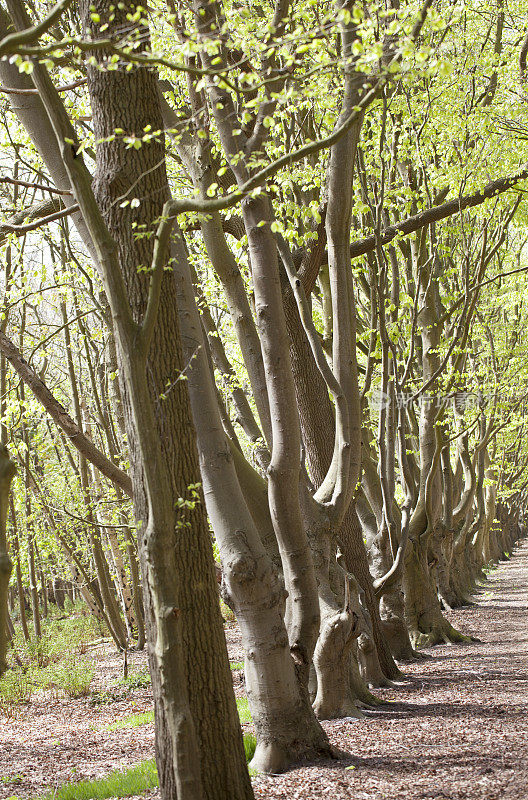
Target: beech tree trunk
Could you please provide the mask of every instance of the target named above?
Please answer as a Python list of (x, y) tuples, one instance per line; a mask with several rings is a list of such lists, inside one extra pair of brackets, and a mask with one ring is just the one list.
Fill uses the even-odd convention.
[(424, 242), (422, 242), (415, 259), (416, 270), (421, 273), (421, 286), (418, 306), (421, 344), (422, 378), (424, 382), (432, 384), (429, 389), (430, 396), (422, 397), (419, 422), (420, 476), (419, 497), (409, 525), (409, 539), (405, 559), (404, 584), (406, 620), (414, 647), (425, 647), (444, 642), (469, 641), (467, 637), (456, 630), (442, 614), (435, 578), (429, 566), (431, 541), (438, 533), (438, 526), (441, 521), (442, 499), (441, 476), (439, 466), (439, 445), (437, 429), (442, 411), (438, 409), (434, 393), (438, 386), (434, 378), (440, 363), (439, 353), (441, 326), (438, 317), (440, 302), (434, 270), (438, 268), (436, 261), (434, 267), (427, 266)]
[(197, 436), (201, 470), (208, 513), (219, 548), (223, 571), (223, 585), (241, 628), (246, 657), (245, 666), (246, 688), (251, 712), (257, 735), (257, 748), (251, 765), (260, 771), (276, 773), (283, 770), (299, 759), (332, 753), (327, 738), (314, 716), (307, 691), (298, 680), (290, 651), (284, 619), (285, 592), (248, 508), (237, 477), (230, 446), (223, 430), (213, 380), (194, 297), (189, 265), (180, 232), (174, 236), (173, 253), (185, 359), (191, 364), (188, 374), (188, 384)]
[[(133, 336), (124, 341), (121, 336), (118, 356), (128, 372), (124, 398), (133, 474), (135, 508), (140, 526), (139, 535), (150, 658), (156, 706), (156, 751), (163, 798), (218, 798), (246, 800), (252, 796), (224, 639), (209, 532), (202, 495), (198, 491), (200, 476), (186, 384), (180, 379), (183, 363), (177, 314), (177, 298), (173, 277), (164, 271), (157, 315), (148, 352), (148, 398), (141, 398), (143, 375), (133, 350)], [(90, 66), (88, 77), (97, 146), (97, 166), (93, 188), (108, 229), (116, 242), (120, 266), (134, 323), (139, 324), (146, 310), (150, 281), (144, 270), (152, 263), (153, 243), (150, 238), (137, 238), (133, 222), (143, 231), (154, 231), (169, 195), (164, 163), (163, 136), (157, 136), (137, 150), (127, 147), (123, 140), (105, 141), (117, 128), (140, 138), (149, 125), (154, 131), (163, 129), (155, 72), (141, 68), (105, 71)], [(135, 13), (133, 3), (115, 14), (115, 21), (109, 21), (110, 5), (104, 1), (95, 5), (103, 23), (110, 22), (109, 33), (130, 26), (125, 15)], [(158, 436), (159, 457), (155, 456), (156, 476), (149, 474), (146, 435), (149, 425), (148, 408), (139, 410), (146, 402), (152, 409), (150, 433)], [(85, 27), (94, 29), (91, 4), (80, 4)], [(140, 197), (139, 208), (121, 208), (121, 197)], [(167, 495), (153, 499), (154, 479)], [(115, 297), (109, 297), (115, 322), (116, 316)], [(184, 662), (179, 665), (178, 646)]]

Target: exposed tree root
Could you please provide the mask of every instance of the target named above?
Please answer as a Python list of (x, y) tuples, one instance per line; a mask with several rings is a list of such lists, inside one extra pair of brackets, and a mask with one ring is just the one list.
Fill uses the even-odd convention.
[(324, 759), (338, 759), (344, 757), (344, 753), (331, 745), (325, 738), (308, 744), (303, 739), (296, 742), (291, 742), (287, 745), (278, 741), (260, 741), (257, 745), (254, 756), (249, 766), (256, 771), (268, 774), (279, 774), (293, 768), (299, 763), (314, 762)]
[(469, 643), (479, 641), (477, 638), (462, 633), (456, 629), (446, 620), (443, 617), (440, 622), (431, 630), (427, 632), (417, 631), (411, 631), (411, 637), (414, 648), (425, 648), (440, 644)]

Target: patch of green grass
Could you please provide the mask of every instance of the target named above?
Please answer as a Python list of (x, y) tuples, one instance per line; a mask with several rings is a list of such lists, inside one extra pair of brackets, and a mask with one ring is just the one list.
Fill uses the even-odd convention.
[(247, 698), (238, 698), (236, 702), (241, 723), (248, 723), (252, 722), (252, 718), (250, 712)]
[[(115, 722), (105, 727), (105, 729), (112, 732), (118, 730), (136, 727), (152, 723), (154, 720), (154, 711), (149, 711), (143, 713), (131, 715)], [(250, 723), (252, 720), (249, 708), (247, 698), (239, 698), (236, 702), (241, 723)]]
[[(38, 798), (32, 798), (32, 800), (105, 800), (109, 798), (121, 798), (139, 795), (150, 789), (157, 788), (159, 784), (155, 760), (153, 759), (141, 763), (125, 771), (116, 771), (101, 779), (66, 784)], [(253, 757), (256, 746), (256, 737), (252, 734), (244, 734), (244, 747), (247, 763)], [(251, 769), (251, 774), (257, 774)]]
[(66, 784), (43, 796), (33, 800), (106, 800), (106, 798), (119, 798), (142, 794), (146, 790), (158, 787), (158, 778), (155, 761), (153, 759), (141, 763), (125, 771), (117, 771), (110, 773), (107, 777), (97, 780)]
[(246, 733), (243, 738), (246, 760), (249, 764), (255, 752), (257, 743), (256, 738), (253, 734)]
[(490, 574), (497, 570), (499, 565), (492, 562), (489, 563), (483, 567), (483, 572), (486, 574)]
[(121, 729), (137, 727), (154, 722), (154, 711), (150, 711), (144, 713), (136, 714), (122, 719), (110, 725), (106, 726), (106, 730), (111, 731), (121, 730)]
[(232, 610), (226, 605), (222, 599), (219, 599), (221, 612), (224, 622), (231, 623), (235, 621), (235, 616)]
[(0, 777), (0, 783), (5, 784), (18, 784), (22, 783), (24, 775), (16, 774), (18, 775), (8, 775)]
[(232, 671), (239, 670), (243, 670), (244, 668), (244, 662), (234, 661), (230, 663), (230, 668)]

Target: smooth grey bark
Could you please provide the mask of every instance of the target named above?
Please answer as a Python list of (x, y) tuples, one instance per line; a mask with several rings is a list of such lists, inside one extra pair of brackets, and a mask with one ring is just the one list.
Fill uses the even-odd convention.
[[(331, 147), (327, 178), (328, 197), (325, 223), (328, 252), (329, 279), (332, 305), (332, 381), (327, 384), (335, 396), (336, 408), (334, 451), (329, 469), (314, 497), (333, 508), (333, 518), (338, 529), (343, 520), (359, 479), (361, 451), (361, 413), (357, 372), (355, 326), (356, 316), (349, 255), (352, 209), (354, 165), (363, 118), (361, 113), (347, 133)], [(350, 714), (350, 692), (340, 696), (335, 692), (343, 692), (349, 681), (348, 669), (351, 634), (357, 627), (332, 614), (334, 603), (330, 603), (323, 591), (328, 570), (331, 546), (329, 537), (323, 537), (321, 531), (318, 537), (320, 553), (325, 555), (318, 571), (320, 601), (322, 609), (322, 625), (317, 647), (318, 689), (316, 707), (320, 717)], [(336, 128), (348, 117), (361, 99), (365, 86), (365, 75), (354, 71), (352, 50), (357, 34), (355, 24), (342, 18), (340, 24), (341, 47), (345, 59), (344, 78), (344, 95), (341, 112)], [(342, 14), (351, 11), (351, 3), (336, 2), (336, 9)], [(338, 665), (342, 671), (336, 682), (334, 673)], [(335, 649), (342, 654), (337, 662), (332, 653)], [(322, 370), (326, 362), (323, 355)]]
[(269, 226), (271, 221), (268, 203), (264, 198), (244, 202), (243, 216), (248, 238), (252, 268), (257, 320), (265, 368), (272, 422), (272, 444), (271, 462), (268, 469), (268, 487), (270, 511), (282, 559), (285, 584), (289, 597), (289, 634), (291, 651), (303, 681), (307, 685), (309, 668), (318, 634), (319, 616), (316, 581), (309, 545), (304, 529), (299, 500), (300, 462), (300, 432), (282, 303), (276, 245)]
[[(429, 568), (429, 553), (432, 538), (436, 535), (441, 517), (442, 497), (439, 465), (442, 444), (438, 427), (441, 411), (426, 396), (421, 403), (419, 423), (420, 473), (419, 496), (409, 524), (409, 538), (405, 560), (404, 577), (405, 612), (412, 643), (417, 648), (449, 641), (470, 641), (467, 637), (456, 630), (442, 614), (435, 578)], [(431, 277), (430, 271), (438, 267), (437, 260), (431, 267), (431, 260), (427, 261), (424, 251), (424, 238), (416, 250), (415, 264), (417, 271), (421, 271), (418, 312), (421, 346), (421, 357), (423, 385), (430, 384), (429, 391), (434, 391), (434, 381), (440, 365), (439, 351), (441, 328), (438, 311), (440, 306), (438, 283)]]
[(252, 763), (252, 767), (265, 772), (280, 772), (299, 759), (331, 752), (327, 738), (314, 716), (306, 690), (298, 681), (289, 648), (287, 633), (284, 622), (285, 592), (260, 538), (258, 529), (247, 507), (234, 466), (232, 453), (223, 430), (194, 295), (190, 271), (180, 231), (173, 236), (173, 260), (185, 357), (191, 364), (188, 374), (188, 384), (197, 436), (201, 471), (207, 508), (220, 552), (225, 588), (241, 629), (246, 656), (245, 667), (246, 686), (250, 708), (257, 735), (257, 748)]
[[(358, 494), (356, 506), (363, 534), (366, 540), (370, 569), (375, 581), (382, 579), (388, 573), (393, 563), (392, 547), (387, 535), (383, 535), (382, 516), (382, 496), (379, 477), (370, 449), (370, 444), (365, 430), (363, 438), (362, 463), (363, 467), (362, 488)], [(400, 580), (389, 586), (385, 586), (379, 598), (379, 611), (383, 630), (394, 658), (401, 661), (413, 660), (416, 655), (411, 643), (405, 620), (404, 598)]]
[[(290, 346), (290, 353), (303, 440), (310, 477), (316, 489), (321, 486), (330, 467), (334, 451), (335, 431), (335, 419), (326, 384), (317, 366), (299, 315), (299, 311), (289, 284), (283, 288), (283, 302)], [(383, 674), (389, 678), (395, 678), (400, 674), (393, 660), (382, 632), (377, 601), (375, 597), (364, 544), (355, 509), (351, 503), (339, 527), (333, 526), (333, 539), (337, 539), (345, 560), (346, 569), (356, 577), (363, 590), (372, 621), (372, 633), (377, 649), (370, 653), (367, 671), (372, 679), (377, 674), (380, 679), (380, 660)], [(317, 243), (299, 269), (305, 292), (310, 293), (326, 242), (325, 226), (321, 223)], [(363, 636), (361, 642), (367, 643)]]
[[(317, 637), (319, 618), (316, 580), (308, 542), (303, 526), (299, 501), (300, 457), (300, 434), (282, 305), (276, 241), (271, 230), (272, 214), (268, 198), (263, 194), (257, 197), (248, 197), (242, 203), (242, 216), (247, 235), (255, 298), (255, 311), (264, 367), (271, 422), (272, 453), (268, 473), (268, 493), (271, 516), (281, 556), (285, 586), (288, 593), (287, 613), (290, 647), (301, 681), (307, 686), (310, 665)], [(235, 127), (238, 115), (231, 96), (223, 87), (209, 80), (206, 89), (211, 112), (214, 116), (222, 145), (238, 185), (243, 185), (252, 171), (247, 160), (260, 151), (267, 131), (261, 117), (262, 107), (255, 118), (253, 134), (248, 138)], [(205, 46), (209, 37), (215, 37), (219, 25), (224, 24), (222, 10), (217, 3), (195, 0), (194, 6), (199, 36)], [(289, 6), (280, 4), (276, 7), (272, 25), (275, 35), (282, 30)], [(204, 69), (210, 68), (211, 56), (204, 45), (199, 53)], [(262, 104), (271, 112), (274, 102)], [(272, 63), (269, 71), (275, 72)]]
[[(240, 270), (232, 251), (227, 242), (223, 223), (218, 212), (200, 216), (200, 227), (207, 254), (224, 290), (227, 304), (247, 372), (265, 440), (269, 446), (271, 442), (271, 424), (269, 404), (261, 349), (257, 331)], [(221, 179), (215, 174), (212, 162), (210, 144), (199, 137), (192, 138), (188, 133), (176, 137), (176, 145), (183, 164), (201, 197), (206, 197), (208, 189), (212, 183)], [(162, 97), (161, 106), (165, 125), (172, 128), (177, 126), (178, 116)], [(269, 454), (265, 454), (266, 462), (269, 461)]]

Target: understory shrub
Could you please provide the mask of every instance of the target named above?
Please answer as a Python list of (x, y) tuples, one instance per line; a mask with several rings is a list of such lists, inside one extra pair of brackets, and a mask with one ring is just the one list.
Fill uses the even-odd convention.
[(20, 670), (8, 670), (0, 679), (0, 712), (9, 719), (13, 718), (17, 713), (21, 706), (30, 702), (33, 690), (33, 687), (27, 676)]
[(60, 663), (54, 671), (55, 677), (53, 683), (60, 689), (70, 698), (85, 696), (89, 693), (89, 688), (95, 673), (95, 668), (88, 659), (80, 659), (70, 658)]
[(14, 649), (25, 670), (32, 673), (76, 655), (84, 655), (87, 651), (89, 643), (101, 637), (108, 633), (101, 624), (94, 617), (75, 609), (69, 617), (50, 618), (42, 620), (42, 636), (38, 639), (34, 636), (30, 626), (31, 637), (29, 641), (25, 641), (19, 628), (17, 628), (13, 642)]
[(145, 688), (151, 685), (151, 678), (148, 670), (145, 670), (133, 673), (125, 678), (121, 678), (120, 683), (126, 686), (130, 689), (134, 689)]

